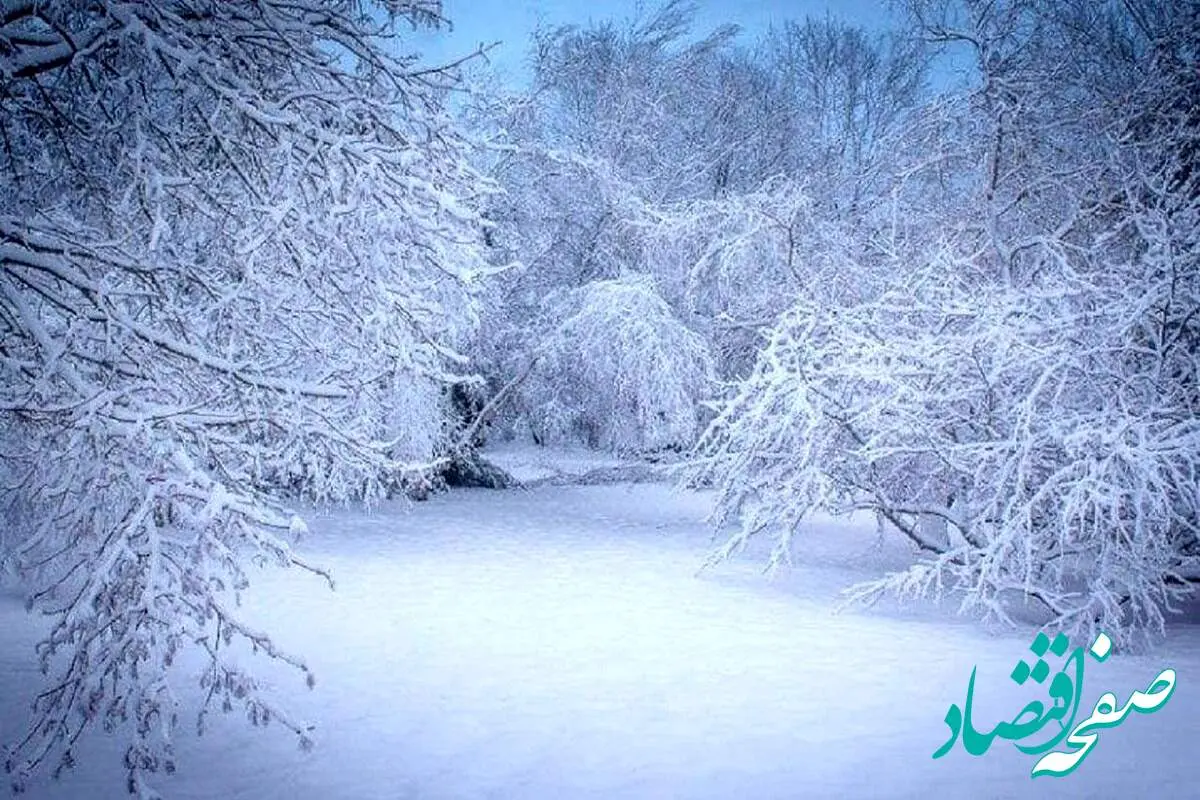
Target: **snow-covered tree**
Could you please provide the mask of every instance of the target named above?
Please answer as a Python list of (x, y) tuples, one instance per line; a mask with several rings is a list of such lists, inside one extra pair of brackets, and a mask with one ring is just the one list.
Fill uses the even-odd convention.
[(800, 181), (780, 178), (766, 181), (755, 191), (729, 194), (720, 198), (685, 202), (646, 213), (639, 226), (643, 237), (642, 254), (646, 266), (658, 279), (669, 302), (712, 342), (723, 376), (746, 376), (763, 341), (763, 331), (769, 330), (797, 297), (805, 297), (819, 306), (837, 305), (868, 292), (869, 274), (846, 268), (853, 257), (853, 242), (847, 226), (821, 212)]
[[(848, 233), (880, 203), (863, 195), (875, 191), (888, 203), (881, 166), (892, 162), (896, 135), (921, 83), (925, 67), (916, 50), (829, 19), (783, 26), (753, 50), (739, 46), (732, 26), (693, 37), (694, 4), (671, 1), (623, 21), (539, 31), (533, 42), (531, 91), (499, 108), (512, 149), (490, 166), (506, 191), (494, 207), (498, 261), (518, 260), (523, 266), (504, 281), (487, 311), (478, 354), (497, 385), (523, 372), (558, 323), (542, 313), (548, 298), (633, 274), (648, 275), (676, 321), (705, 339), (720, 375), (745, 375), (766, 330), (798, 294), (831, 295), (859, 292), (861, 279), (841, 269), (846, 252), (856, 258)], [(559, 392), (554, 419), (593, 418), (599, 407), (572, 406), (576, 393)], [(552, 405), (536, 403), (541, 428)], [(611, 326), (643, 324), (611, 318)]]
[(1168, 13), (1165, 3), (1082, 9), (1074, 4), (966, 4), (964, 29), (935, 28), (939, 36), (968, 42), (979, 51), (982, 88), (968, 107), (975, 129), (989, 132), (980, 175), (948, 186), (940, 242), (922, 236), (894, 238), (885, 250), (880, 291), (841, 306), (799, 301), (775, 326), (751, 376), (738, 387), (702, 440), (699, 476), (718, 483), (722, 517), (740, 517), (743, 528), (722, 551), (726, 555), (759, 531), (777, 534), (774, 564), (786, 560), (797, 528), (814, 511), (872, 510), (909, 537), (919, 557), (913, 568), (856, 589), (850, 596), (867, 601), (884, 591), (929, 595), (960, 591), (963, 605), (1007, 619), (1014, 600), (1030, 596), (1046, 610), (1048, 624), (1091, 636), (1099, 626), (1123, 643), (1162, 627), (1163, 615), (1200, 580), (1200, 424), (1200, 255), (1200, 190), (1186, 154), (1196, 152), (1200, 126), (1194, 104), (1199, 13)]
[(537, 441), (582, 441), (593, 447), (626, 452), (641, 452), (686, 447), (693, 442), (701, 421), (701, 401), (708, 396), (713, 378), (713, 362), (704, 339), (680, 323), (647, 276), (632, 275), (612, 280), (599, 281), (563, 294), (558, 302), (549, 303), (547, 330), (534, 356), (537, 360), (531, 378), (522, 388), (521, 407)]
[(864, 214), (865, 207), (877, 201), (881, 190), (877, 178), (893, 164), (890, 133), (900, 126), (921, 95), (927, 72), (927, 58), (921, 39), (902, 28), (883, 34), (871, 34), (865, 29), (830, 16), (785, 21), (767, 33), (758, 61), (771, 77), (766, 93), (758, 102), (759, 147), (773, 156), (772, 171), (758, 179), (778, 173), (806, 181), (808, 194), (825, 206), (830, 216), (852, 220)]
[(221, 0), (8, 1), (0, 3), (0, 494), (6, 560), (29, 582), (31, 607), (48, 613), (52, 628), (37, 650), (47, 681), (27, 735), (9, 750), (4, 763), (18, 789), (39, 766), (69, 766), (78, 736), (94, 725), (126, 731), (129, 791), (149, 793), (146, 774), (173, 767), (170, 736), (179, 712), (171, 666), (181, 649), (205, 654), (206, 707), (243, 705), (253, 722), (279, 721), (307, 747), (310, 728), (274, 706), (249, 674), (225, 653), (240, 640), (311, 675), (305, 663), (241, 621), (236, 602), (252, 562), (304, 566), (289, 544), (303, 523), (278, 502), (283, 490), (321, 501), (373, 496), (430, 468), (446, 434), (445, 388), (458, 380), (478, 309), (472, 285), (484, 262), (475, 205), (491, 186), (467, 166), (468, 148), (442, 107), (456, 73), (392, 55), (399, 22), (438, 23), (440, 11), (433, 0)]

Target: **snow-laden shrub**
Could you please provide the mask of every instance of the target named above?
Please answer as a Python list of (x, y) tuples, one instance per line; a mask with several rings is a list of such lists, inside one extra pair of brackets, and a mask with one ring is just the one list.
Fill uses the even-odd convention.
[(1200, 339), (1200, 269), (1160, 272), (1151, 253), (1122, 268), (1091, 275), (1063, 271), (1018, 291), (989, 285), (961, 259), (937, 258), (875, 300), (833, 311), (800, 301), (773, 331), (752, 374), (723, 406), (698, 447), (707, 460), (697, 474), (717, 481), (721, 521), (740, 517), (742, 527), (721, 552), (727, 555), (761, 530), (777, 534), (773, 565), (787, 559), (796, 529), (817, 510), (838, 514), (870, 509), (909, 536), (920, 557), (912, 569), (857, 588), (851, 597), (868, 600), (883, 591), (922, 595), (962, 592), (962, 606), (1007, 619), (1007, 602), (1023, 593), (1041, 602), (1057, 626), (1092, 636), (1097, 625), (1125, 642), (1134, 631), (1161, 627), (1164, 615), (1200, 575), (1200, 418), (1200, 359), (1194, 346)]
[(761, 531), (778, 535), (773, 565), (787, 558), (795, 530), (815, 511), (872, 510), (910, 538), (920, 556), (911, 569), (853, 590), (851, 599), (869, 600), (883, 593), (961, 596), (963, 606), (1007, 618), (1014, 600), (1029, 598), (1046, 610), (1048, 625), (1088, 635), (1101, 626), (1123, 644), (1163, 628), (1164, 614), (1200, 583), (1200, 172), (1194, 167), (1200, 142), (1195, 44), (1200, 12), (1170, 4), (1129, 5), (1001, 2), (923, 21), (932, 37), (967, 43), (983, 81), (930, 116), (936, 150), (906, 172), (927, 197), (898, 192), (893, 220), (917, 218), (921, 224), (863, 220), (861, 258), (846, 260), (845, 275), (872, 287), (861, 295), (817, 299), (806, 294), (774, 325), (750, 377), (737, 386), (702, 439), (696, 476), (720, 487), (719, 516), (743, 522), (723, 554)]
[(694, 441), (701, 417), (701, 403), (711, 388), (713, 363), (705, 341), (679, 322), (647, 276), (629, 276), (614, 280), (599, 281), (559, 296), (552, 309), (556, 319), (538, 350), (538, 362), (523, 390), (523, 409), (538, 441), (572, 441), (617, 451), (649, 451), (690, 445)]

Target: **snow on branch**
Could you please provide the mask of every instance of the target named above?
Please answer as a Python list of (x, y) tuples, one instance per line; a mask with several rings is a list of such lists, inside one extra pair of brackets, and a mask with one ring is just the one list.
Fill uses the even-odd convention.
[(595, 282), (559, 298), (558, 320), (538, 350), (539, 359), (522, 392), (524, 408), (541, 441), (586, 441), (590, 446), (621, 451), (642, 452), (691, 444), (700, 421), (701, 401), (707, 394), (713, 378), (713, 363), (704, 340), (680, 323), (646, 276), (628, 276), (617, 280)]
[(486, 271), (477, 203), (495, 190), (467, 164), (472, 149), (442, 108), (453, 75), (409, 75), (411, 62), (383, 48), (397, 21), (437, 23), (441, 6), (433, 2), (190, 2), (159, 0), (84, 4), (0, 2), (0, 140), (0, 513), (6, 525), (5, 555), (29, 586), (32, 607), (47, 613), (52, 626), (38, 650), (48, 681), (27, 732), (5, 763), (18, 788), (32, 784), (41, 768), (69, 767), (79, 735), (97, 724), (129, 735), (129, 791), (150, 794), (150, 773), (172, 769), (171, 736), (180, 708), (171, 667), (181, 649), (204, 653), (209, 704), (243, 704), (253, 721), (279, 720), (305, 744), (311, 732), (269, 701), (251, 676), (232, 665), (227, 649), (238, 640), (311, 676), (303, 659), (284, 652), (242, 620), (235, 599), (248, 587), (247, 563), (300, 567), (333, 582), (291, 551), (303, 523), (286, 507), (294, 498), (329, 501), (379, 497), (405, 475), (433, 470), (449, 442), (447, 387), (464, 378), (462, 350), (475, 332), (478, 301), (474, 277)]
[[(774, 536), (773, 567), (787, 562), (813, 512), (873, 511), (912, 543), (913, 567), (852, 589), (850, 600), (868, 602), (882, 595), (956, 597), (961, 608), (1009, 620), (1014, 602), (1029, 598), (1045, 612), (1045, 624), (1091, 637), (1100, 627), (1124, 645), (1164, 630), (1165, 617), (1200, 584), (1200, 196), (1200, 175), (1179, 154), (1197, 152), (1200, 124), (1190, 98), (1196, 90), (1194, 40), (1200, 13), (1163, 18), (1154, 46), (1078, 36), (1069, 8), (1040, 11), (1045, 37), (1007, 60), (983, 61), (988, 74), (976, 102), (942, 108), (989, 132), (976, 170), (940, 194), (942, 226), (937, 236), (900, 227), (870, 231), (864, 259), (843, 261), (844, 277), (872, 289), (838, 296), (804, 292), (770, 328), (748, 376), (734, 386), (699, 443), (691, 477), (718, 487), (717, 522), (738, 521), (741, 529), (714, 557), (727, 557), (754, 535)], [(1047, 61), (1062, 72), (1047, 79)]]

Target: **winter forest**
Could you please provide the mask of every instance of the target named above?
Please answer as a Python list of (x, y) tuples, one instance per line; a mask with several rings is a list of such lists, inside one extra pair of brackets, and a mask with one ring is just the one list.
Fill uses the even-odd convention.
[[(455, 25), (438, 0), (0, 0), (0, 757), (13, 792), (38, 797), (865, 797), (1184, 796), (1196, 790), (1183, 754), (1196, 742), (1200, 646), (1200, 102), (1200, 6), (1190, 0), (905, 0), (886, 7), (896, 24), (872, 29), (830, 14), (780, 18), (761, 31), (699, 24), (698, 5), (672, 0), (576, 25), (542, 25), (523, 43), (527, 85), (499, 79), (489, 45), (431, 64), (414, 40)], [(1004, 753), (931, 760), (976, 662), (995, 667), (991, 701), (980, 677), (976, 714), (1001, 719), (1008, 671), (1039, 630), (1084, 645), (1107, 633), (1116, 656), (1090, 672), (1085, 706), (1105, 687), (1123, 696), (1168, 664), (1179, 671), (1178, 704), (1110, 731), (1074, 777), (1029, 781), (1029, 764)]]

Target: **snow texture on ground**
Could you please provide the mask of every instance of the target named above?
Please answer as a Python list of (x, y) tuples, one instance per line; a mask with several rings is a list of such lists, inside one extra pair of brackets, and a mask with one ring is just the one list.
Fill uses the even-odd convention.
[[(1178, 798), (1199, 796), (1191, 756), (1200, 733), (1200, 631), (1180, 624), (1156, 652), (1087, 664), (1080, 720), (1109, 689), (1122, 701), (1168, 666), (1177, 669), (1179, 685), (1166, 707), (1107, 731), (1081, 767), (1067, 778), (1029, 778), (1034, 759), (1000, 740), (983, 757), (970, 757), (960, 747), (936, 762), (930, 755), (948, 736), (943, 717), (951, 703), (963, 704), (970, 669), (978, 665), (975, 718), (981, 729), (1014, 716), (1032, 693), (1007, 677), (1033, 639), (1033, 629), (994, 631), (927, 605), (832, 613), (840, 587), (903, 563), (904, 549), (866, 525), (821, 520), (804, 536), (795, 568), (768, 582), (758, 553), (696, 575), (711, 540), (708, 496), (655, 485), (452, 491), (419, 505), (315, 514), (302, 548), (307, 557), (333, 570), (339, 583), (334, 593), (300, 570), (259, 572), (246, 606), (249, 618), (315, 667), (318, 687), (307, 692), (299, 675), (250, 655), (282, 704), (317, 726), (317, 749), (304, 754), (281, 728), (253, 729), (239, 715), (217, 716), (203, 738), (185, 724), (177, 742), (179, 772), (159, 784), (170, 798), (309, 798), (697, 798)], [(11, 591), (0, 598), (0, 740), (19, 734), (27, 704), (40, 683), (31, 650), (40, 629)], [(96, 733), (76, 753), (79, 766), (56, 782), (43, 778), (31, 788), (31, 798), (118, 798), (123, 788), (119, 739)], [(200, 690), (187, 686), (180, 697), (194, 705)]]

